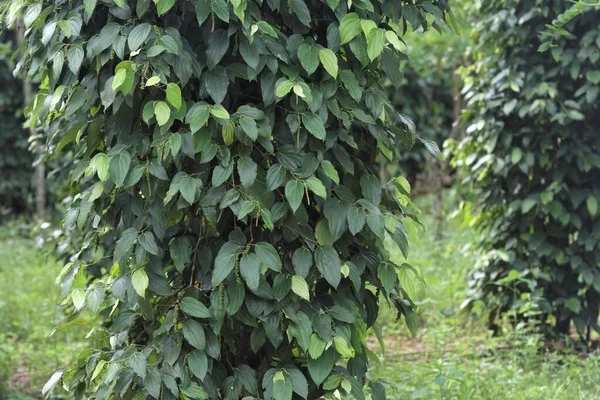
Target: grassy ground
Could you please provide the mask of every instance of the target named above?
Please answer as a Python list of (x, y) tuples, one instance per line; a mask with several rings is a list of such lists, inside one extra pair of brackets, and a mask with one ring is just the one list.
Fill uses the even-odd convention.
[[(411, 244), (410, 262), (421, 274), (428, 285), (422, 285), (415, 279), (407, 279), (407, 284), (419, 304), (419, 316), (421, 327), (416, 337), (412, 337), (402, 321), (395, 324), (393, 312), (384, 309), (381, 322), (386, 344), (385, 351), (377, 350), (382, 356), (382, 364), (371, 371), (373, 377), (385, 380), (389, 384), (388, 399), (437, 399), (526, 400), (551, 399), (555, 400), (600, 399), (600, 358), (596, 355), (582, 355), (567, 351), (548, 351), (541, 338), (526, 330), (507, 332), (503, 338), (492, 338), (485, 326), (483, 315), (467, 315), (460, 310), (467, 283), (467, 272), (473, 267), (475, 255), (471, 248), (476, 238), (472, 230), (452, 221), (444, 221), (438, 239), (433, 231), (436, 223), (426, 217), (425, 222), (429, 230), (421, 234), (420, 240)], [(420, 200), (425, 215), (431, 214), (429, 202), (426, 198)]]
[(19, 228), (16, 223), (8, 227), (3, 227), (0, 231), (0, 399), (10, 399), (41, 398), (41, 389), (52, 373), (58, 369), (67, 365), (82, 347), (83, 343), (76, 340), (84, 336), (86, 332), (76, 329), (58, 332), (50, 337), (51, 330), (66, 318), (60, 303), (59, 289), (55, 286), (54, 281), (61, 267), (50, 255), (36, 248), (34, 240), (22, 235), (28, 230)]

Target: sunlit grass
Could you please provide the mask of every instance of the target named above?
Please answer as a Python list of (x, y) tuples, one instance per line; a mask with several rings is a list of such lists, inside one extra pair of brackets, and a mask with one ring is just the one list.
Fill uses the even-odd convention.
[(36, 248), (33, 238), (20, 236), (19, 229), (13, 228), (2, 228), (0, 235), (0, 380), (7, 379), (10, 385), (9, 395), (2, 392), (4, 382), (0, 382), (0, 398), (17, 399), (16, 391), (41, 399), (41, 388), (53, 372), (68, 365), (84, 345), (80, 340), (86, 333), (78, 328), (67, 331), (62, 331), (50, 336), (53, 329), (65, 319), (64, 309), (60, 304), (59, 288), (53, 283), (62, 266), (48, 252)]
[[(395, 313), (384, 306), (379, 321), (386, 345), (385, 353), (374, 343), (373, 348), (381, 355), (382, 365), (372, 368), (371, 376), (388, 382), (388, 399), (512, 399), (522, 400), (555, 399), (600, 399), (600, 360), (599, 356), (546, 350), (546, 345), (540, 337), (526, 330), (510, 332), (504, 337), (492, 338), (485, 325), (485, 315), (468, 314), (459, 309), (465, 297), (468, 273), (474, 266), (476, 233), (454, 221), (444, 221), (438, 236), (433, 230), (436, 222), (426, 216), (431, 215), (429, 198), (419, 200), (424, 212), (427, 230), (420, 235), (420, 239), (412, 241), (408, 262), (419, 271), (426, 283), (422, 284), (410, 274), (405, 275), (403, 282), (419, 306), (420, 329), (416, 337), (412, 337), (403, 321), (394, 322)], [(402, 254), (393, 255), (403, 262)]]

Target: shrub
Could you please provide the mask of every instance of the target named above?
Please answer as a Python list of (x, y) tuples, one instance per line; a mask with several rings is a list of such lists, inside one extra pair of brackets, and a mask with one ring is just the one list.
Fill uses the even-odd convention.
[(476, 40), (473, 54), (474, 64), (465, 70), (465, 95), (468, 102), (465, 115), (469, 122), (468, 136), (460, 145), (456, 163), (464, 170), (464, 182), (476, 186), (482, 209), (479, 224), (484, 233), (481, 268), (473, 274), (472, 299), (480, 299), (496, 313), (510, 312), (520, 320), (538, 320), (555, 332), (568, 333), (571, 320), (581, 335), (592, 328), (597, 330), (600, 284), (599, 261), (600, 221), (598, 217), (600, 150), (598, 99), (600, 76), (598, 69), (599, 49), (598, 11), (590, 12), (570, 21), (565, 27), (573, 35), (556, 36), (552, 53), (544, 51), (550, 46), (540, 33), (551, 20), (571, 6), (569, 2), (528, 0), (524, 1), (489, 1), (480, 8), (481, 20), (475, 30)]
[[(339, 394), (362, 398), (370, 352), (363, 343), (377, 316), (379, 293), (383, 293), (411, 323), (414, 305), (403, 291), (385, 246), (399, 246), (407, 256), (408, 246), (405, 222), (420, 215), (410, 198), (405, 180), (380, 183), (377, 165), (398, 160), (401, 140), (415, 135), (409, 120), (396, 126), (396, 113), (377, 82), (399, 69), (401, 27), (444, 28), (447, 2), (354, 1), (351, 6), (341, 1), (154, 0), (56, 1), (51, 5), (25, 0), (11, 5), (8, 20), (22, 15), (29, 32), (23, 65), (47, 84), (32, 101), (31, 115), (47, 124), (50, 152), (72, 151), (75, 155), (71, 175), (79, 193), (65, 216), (64, 229), (78, 233), (74, 255), (58, 278), (75, 307), (104, 315), (106, 327), (93, 329), (94, 344), (72, 368), (54, 377), (49, 386), (59, 380), (80, 399), (90, 392), (97, 398), (238, 398), (251, 396), (269, 399), (314, 398)], [(85, 275), (90, 253), (100, 243), (112, 264), (93, 263), (96, 279), (88, 286)], [(376, 382), (369, 384), (374, 398), (384, 398), (384, 386)], [(423, 141), (436, 153), (435, 144)]]

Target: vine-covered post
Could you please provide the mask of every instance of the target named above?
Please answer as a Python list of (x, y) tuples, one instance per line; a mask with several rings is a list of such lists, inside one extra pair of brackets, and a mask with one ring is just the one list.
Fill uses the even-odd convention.
[[(64, 220), (64, 230), (76, 233), (74, 255), (59, 277), (63, 290), (77, 309), (87, 308), (107, 323), (93, 328), (94, 346), (84, 352), (73, 367), (54, 377), (48, 388), (58, 381), (77, 398), (246, 398), (283, 399), (352, 396), (360, 399), (367, 384), (375, 400), (385, 397), (383, 384), (366, 380), (370, 351), (365, 345), (366, 334), (377, 318), (379, 294), (387, 297), (414, 328), (414, 306), (397, 279), (398, 266), (389, 259), (388, 246), (397, 246), (408, 257), (407, 225), (420, 217), (403, 179), (380, 183), (377, 163), (396, 162), (406, 136), (416, 136), (409, 118), (399, 119), (379, 85), (383, 74), (399, 77), (401, 35), (409, 28), (442, 28), (450, 10), (431, 1), (203, 0), (69, 0), (41, 1), (19, 0), (8, 6), (8, 19), (23, 18), (27, 32), (21, 67), (40, 78), (44, 86), (31, 100), (30, 115), (45, 124), (52, 153), (72, 155), (71, 174), (76, 194)], [(89, 285), (85, 272), (92, 270), (96, 278)], [(431, 142), (422, 140), (433, 152), (439, 152)]]

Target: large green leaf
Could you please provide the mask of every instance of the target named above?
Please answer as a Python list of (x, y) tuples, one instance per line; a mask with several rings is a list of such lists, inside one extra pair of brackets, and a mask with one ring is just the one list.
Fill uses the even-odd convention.
[(285, 187), (285, 195), (292, 210), (296, 212), (302, 202), (303, 197), (305, 188), (303, 183), (298, 180), (289, 180)]
[(338, 254), (334, 248), (330, 246), (320, 246), (315, 252), (315, 261), (317, 268), (329, 284), (335, 288), (337, 288), (341, 279), (341, 263)]
[(312, 114), (302, 114), (302, 122), (304, 126), (307, 130), (309, 132), (314, 136), (319, 139), (324, 140), (326, 136), (326, 133), (324, 123), (320, 116)]
[(184, 322), (182, 330), (183, 336), (187, 342), (195, 348), (199, 350), (203, 350), (206, 346), (206, 339), (204, 329), (202, 325), (196, 321), (190, 320)]
[(258, 242), (255, 246), (255, 252), (257, 256), (262, 263), (266, 265), (270, 268), (276, 271), (281, 271), (282, 265), (281, 259), (276, 249), (270, 244), (266, 242)]
[(335, 361), (335, 357), (336, 357), (334, 348), (330, 346), (330, 348), (322, 353), (321, 356), (314, 360), (310, 355), (307, 359), (308, 363), (308, 370), (311, 377), (314, 383), (318, 386), (320, 386), (330, 374), (333, 368)]
[(215, 260), (215, 264), (212, 276), (212, 285), (215, 286), (219, 285), (233, 270), (240, 248), (238, 244), (231, 242), (226, 242), (221, 248)]

